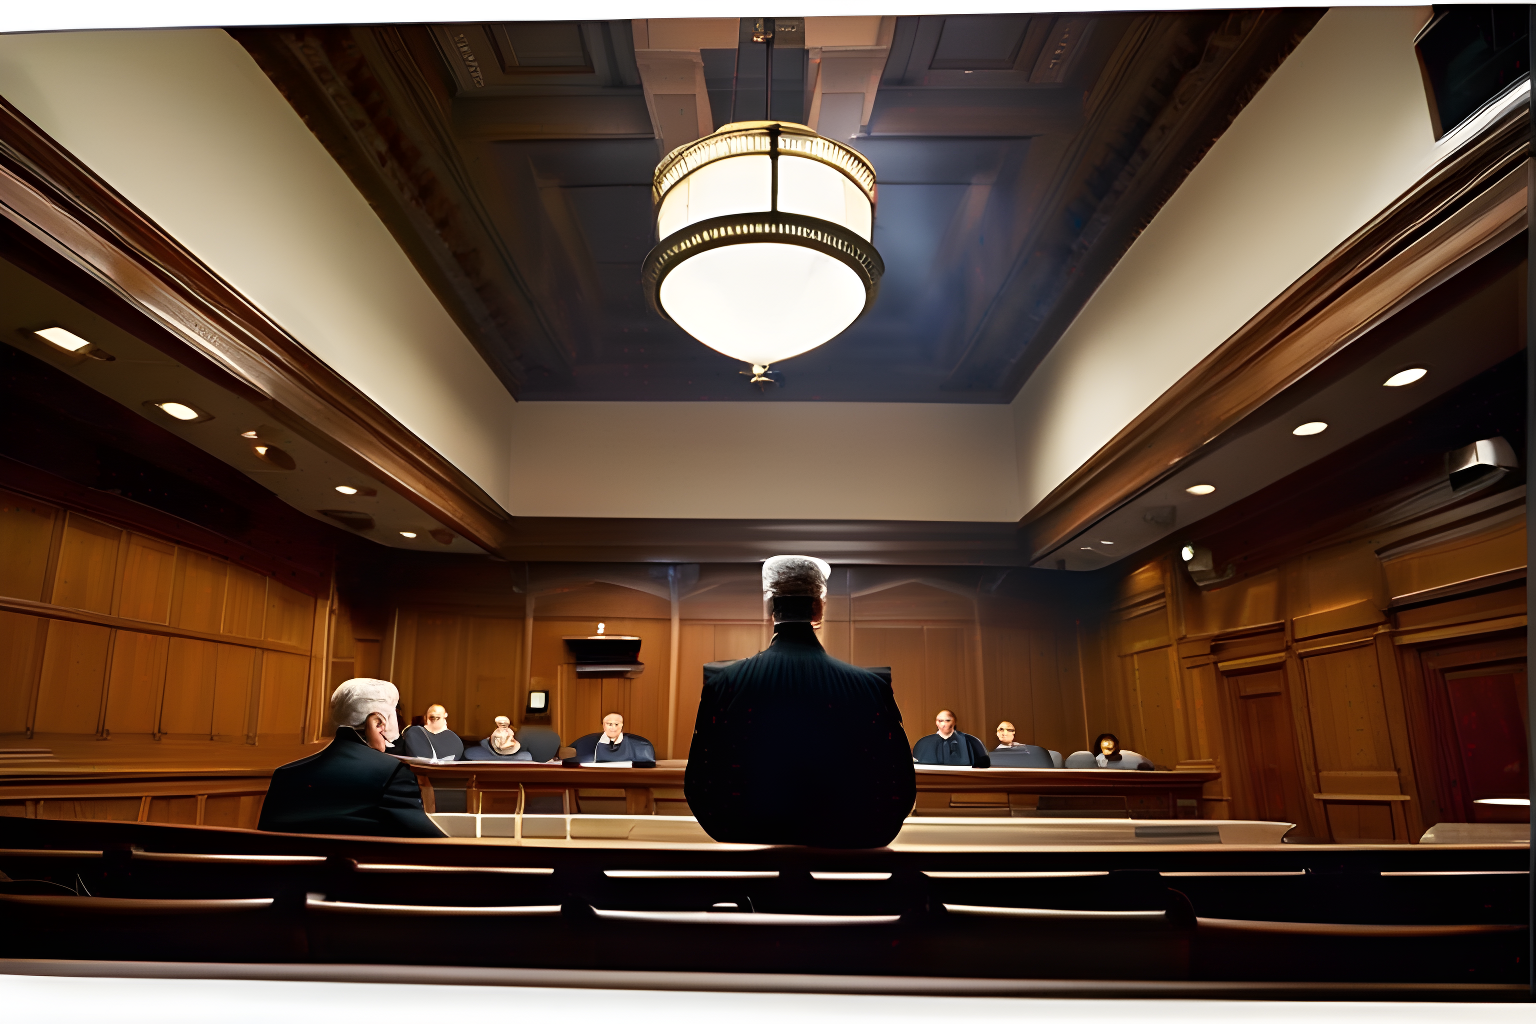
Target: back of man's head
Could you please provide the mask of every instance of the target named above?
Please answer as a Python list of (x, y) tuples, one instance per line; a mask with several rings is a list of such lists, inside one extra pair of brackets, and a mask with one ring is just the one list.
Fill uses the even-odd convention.
[(824, 561), (807, 556), (786, 555), (769, 558), (763, 565), (763, 582), (765, 598), (771, 603), (774, 622), (818, 622), (821, 618), (823, 603), (827, 592), (827, 578), (830, 568)]

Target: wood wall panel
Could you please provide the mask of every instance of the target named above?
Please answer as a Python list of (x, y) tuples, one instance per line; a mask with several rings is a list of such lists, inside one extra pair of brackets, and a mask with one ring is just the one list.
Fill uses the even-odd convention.
[(35, 724), (35, 731), (72, 734), (93, 734), (97, 731), (101, 713), (112, 630), (101, 626), (55, 620), (49, 623), (38, 696)]
[(523, 623), (520, 619), (473, 617), (466, 622), (465, 683), (459, 726), (466, 734), (484, 736), (494, 730), (496, 717), (502, 714), (516, 721), (526, 700), (519, 700), (518, 684), (520, 671)]
[(183, 736), (206, 736), (210, 734), (220, 644), (173, 637), (169, 645), (163, 704), (161, 710), (159, 731), (165, 734)]
[(105, 613), (112, 613), (119, 553), (124, 531), (89, 518), (71, 513), (66, 520), (51, 602), (61, 605)]
[(1172, 768), (1183, 759), (1189, 748), (1182, 719), (1182, 703), (1179, 697), (1177, 671), (1171, 648), (1163, 647), (1137, 653), (1131, 656), (1129, 668), (1134, 672), (1140, 712), (1136, 750), (1153, 761), (1160, 768)]
[(267, 582), (267, 603), (263, 635), (267, 639), (308, 648), (310, 644), (310, 636), (315, 608), (315, 599), (273, 580)]
[(256, 638), (265, 636), (264, 627), (267, 608), (267, 579), (240, 567), (227, 563), (227, 575), (221, 632), (238, 637)]
[(1522, 506), (1479, 529), (1446, 538), (1438, 542), (1401, 550), (1382, 560), (1388, 591), (1395, 598), (1506, 571), (1512, 567), (1524, 566), (1526, 559), (1526, 525)]
[(0, 490), (0, 595), (36, 600), (44, 600), (50, 548), (55, 525), (62, 513), (53, 506)]
[(267, 652), (259, 652), (248, 648), (225, 645), (216, 645), (218, 649), (214, 684), (210, 738), (229, 741), (244, 740), (256, 731), (250, 727), (250, 707), (259, 681), (258, 662), (267, 656)]
[(125, 562), (116, 615), (158, 623), (168, 623), (176, 572), (176, 545), (136, 534), (129, 534), (124, 558)]
[(284, 743), (300, 742), (303, 738), (303, 725), (310, 666), (310, 659), (297, 655), (267, 651), (262, 654), (259, 715), (257, 732), (260, 740)]
[(109, 735), (138, 734), (153, 734), (157, 732), (157, 713), (161, 703), (161, 692), (166, 680), (169, 650), (174, 641), (169, 638), (118, 630), (114, 641), (108, 679), (108, 694), (105, 727)]
[(229, 571), (228, 563), (220, 559), (183, 548), (179, 553), (176, 569), (176, 578), (171, 607), (171, 624), (188, 629), (209, 633), (225, 631), (225, 608), (226, 588)]
[(29, 616), (0, 611), (0, 733), (23, 733), (27, 728), (34, 686), (37, 679), (48, 625), (46, 621)]
[(1305, 657), (1303, 661), (1318, 771), (1395, 770), (1395, 765), (1375, 647), (1367, 645)]

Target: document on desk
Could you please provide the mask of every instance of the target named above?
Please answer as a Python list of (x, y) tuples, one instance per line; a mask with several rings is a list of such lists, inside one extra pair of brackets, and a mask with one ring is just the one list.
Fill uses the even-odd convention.
[(913, 767), (917, 770), (950, 771), (966, 771), (977, 770), (974, 766), (964, 765), (939, 765), (918, 763), (914, 763)]
[(599, 767), (622, 768), (629, 768), (633, 767), (633, 761), (608, 761), (606, 762), (590, 762), (580, 763), (580, 767)]

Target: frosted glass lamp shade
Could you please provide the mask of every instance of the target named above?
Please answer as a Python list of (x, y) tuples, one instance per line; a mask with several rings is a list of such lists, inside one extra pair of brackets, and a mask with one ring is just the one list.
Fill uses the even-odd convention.
[[(764, 366), (809, 350), (834, 338), (859, 318), (874, 300), (884, 267), (871, 243), (876, 179), (863, 156), (802, 126), (783, 122), (746, 122), (731, 125), (673, 152), (658, 166), (654, 183), (659, 243), (645, 259), (644, 282), (653, 307), (703, 343), (733, 358)], [(774, 313), (764, 311), (770, 298)]]

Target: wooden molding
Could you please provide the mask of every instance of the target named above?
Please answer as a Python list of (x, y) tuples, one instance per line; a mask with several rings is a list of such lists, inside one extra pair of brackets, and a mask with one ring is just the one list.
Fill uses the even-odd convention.
[(6, 596), (0, 596), (0, 612), (9, 612), (45, 619), (51, 619), (103, 626), (108, 628), (152, 635), (205, 641), (260, 650), (294, 654), (309, 658), (312, 652), (308, 647), (264, 639), (186, 629), (169, 625)]
[(1527, 106), (1512, 109), (1479, 138), (1463, 147), (1316, 265), (1175, 384), (1021, 519), (1030, 560), (1038, 560), (1164, 477), (1173, 474), (1252, 413), (1408, 303), (1523, 229), (1526, 219), (1526, 163), (1532, 141)]
[(257, 395), (273, 417), (337, 457), (385, 481), (433, 517), (484, 548), (495, 552), (508, 538), (509, 515), (473, 481), (294, 339), (223, 279), (4, 100), (0, 98), (0, 215), (147, 315), (185, 348), (187, 359), (210, 362), (226, 375), (225, 386)]

